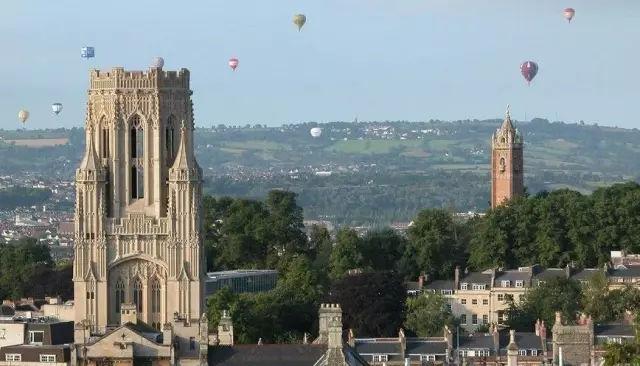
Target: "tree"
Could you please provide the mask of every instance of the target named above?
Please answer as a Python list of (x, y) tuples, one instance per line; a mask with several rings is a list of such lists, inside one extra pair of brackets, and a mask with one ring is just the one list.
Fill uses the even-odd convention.
[(586, 286), (583, 286), (582, 299), (583, 308), (584, 312), (592, 317), (594, 321), (598, 322), (614, 320), (614, 316), (612, 304), (613, 302), (610, 296), (608, 280), (603, 272), (599, 272), (591, 277)]
[(361, 240), (353, 229), (344, 228), (339, 230), (336, 236), (336, 243), (331, 253), (330, 262), (330, 275), (332, 279), (341, 279), (349, 270), (361, 268), (364, 263), (361, 250)]
[(571, 322), (575, 320), (581, 308), (580, 301), (582, 297), (581, 288), (579, 283), (573, 280), (562, 277), (558, 277), (549, 280), (543, 284), (529, 290), (522, 301), (517, 304), (512, 300), (507, 311), (507, 323), (509, 327), (518, 331), (530, 331), (537, 319), (544, 320), (547, 326), (554, 324), (556, 311), (560, 311), (563, 317), (566, 321)]
[(422, 296), (412, 297), (407, 298), (407, 305), (405, 327), (420, 337), (441, 336), (445, 325), (449, 326), (452, 330), (457, 325), (457, 321), (447, 306), (447, 301), (441, 294), (427, 293)]
[(406, 299), (406, 290), (403, 284), (401, 276), (393, 272), (372, 272), (347, 276), (335, 282), (331, 288), (328, 302), (340, 304), (343, 311), (343, 324), (346, 329), (353, 329), (358, 336), (369, 337), (384, 337), (397, 336), (397, 332), (404, 322), (404, 314)]
[(331, 260), (331, 255), (333, 248), (333, 242), (330, 234), (326, 227), (323, 227), (313, 224), (310, 230), (309, 237), (310, 258), (312, 261), (312, 269), (315, 273), (321, 286), (329, 286), (329, 271)]
[(464, 263), (465, 245), (459, 240), (458, 233), (461, 229), (459, 224), (454, 221), (450, 213), (441, 209), (427, 209), (420, 212), (408, 231), (409, 243), (406, 248), (401, 265), (401, 271), (413, 279), (423, 272), (434, 278), (449, 278), (453, 272), (456, 266)]
[(370, 231), (361, 239), (361, 249), (363, 265), (366, 268), (375, 271), (392, 270), (396, 269), (396, 264), (399, 260), (405, 251), (406, 245), (406, 239), (390, 228), (374, 231)]

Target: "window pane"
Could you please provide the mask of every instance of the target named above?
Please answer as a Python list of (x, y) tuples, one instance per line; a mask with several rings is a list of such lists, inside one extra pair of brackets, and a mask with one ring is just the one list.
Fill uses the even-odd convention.
[(144, 196), (144, 171), (143, 167), (138, 167), (137, 170), (137, 198), (143, 198)]

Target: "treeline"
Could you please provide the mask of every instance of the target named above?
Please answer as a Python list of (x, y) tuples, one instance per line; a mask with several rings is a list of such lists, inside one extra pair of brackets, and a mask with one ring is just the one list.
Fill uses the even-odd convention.
[(48, 246), (38, 243), (35, 239), (27, 238), (5, 244), (0, 244), (0, 299), (19, 299), (23, 297), (43, 298), (47, 296), (59, 295), (65, 300), (73, 298), (72, 267), (70, 263), (56, 265), (52, 259)]
[[(206, 245), (209, 270), (252, 268), (278, 269), (280, 277), (275, 291), (264, 294), (233, 294), (222, 290), (208, 300), (212, 327), (217, 324), (222, 309), (230, 309), (234, 320), (238, 319), (236, 331), (242, 342), (255, 342), (259, 336), (266, 341), (301, 340), (304, 332), (312, 332), (316, 326), (318, 305), (324, 301), (335, 301), (344, 305), (346, 327), (355, 329), (359, 336), (392, 336), (403, 323), (411, 334), (436, 334), (442, 322), (455, 326), (456, 320), (443, 309), (438, 298), (405, 301), (403, 282), (425, 274), (432, 278), (452, 278), (456, 266), (477, 270), (502, 267), (507, 268), (536, 264), (560, 267), (569, 264), (578, 267), (599, 267), (609, 260), (609, 251), (622, 249), (640, 253), (640, 186), (634, 182), (599, 189), (591, 195), (565, 190), (517, 198), (479, 217), (463, 221), (445, 209), (426, 209), (419, 213), (404, 236), (391, 229), (372, 230), (362, 236), (346, 226), (332, 234), (324, 227), (313, 226), (305, 235), (302, 223), (302, 209), (297, 205), (295, 192), (271, 191), (265, 201), (206, 197), (205, 202)], [(612, 319), (636, 302), (637, 293), (625, 293), (605, 301), (622, 305), (610, 306), (608, 315), (596, 316), (602, 319)], [(518, 311), (529, 316), (521, 324), (528, 324), (533, 316), (548, 318), (558, 309), (554, 303)], [(576, 304), (590, 314), (597, 314), (586, 302)], [(523, 319), (514, 312), (511, 319)]]
[(3, 189), (0, 189), (0, 210), (12, 210), (18, 207), (29, 207), (35, 205), (40, 205), (50, 198), (52, 193), (49, 189), (40, 189), (16, 186)]

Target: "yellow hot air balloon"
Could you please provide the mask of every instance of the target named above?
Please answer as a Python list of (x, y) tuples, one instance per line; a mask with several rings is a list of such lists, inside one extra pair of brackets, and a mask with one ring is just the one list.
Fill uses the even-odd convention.
[(27, 120), (29, 117), (29, 112), (26, 110), (20, 110), (18, 114), (18, 119), (19, 119), (21, 123), (25, 124)]
[(293, 23), (297, 26), (299, 30), (299, 32), (306, 22), (306, 16), (303, 14), (295, 14), (293, 18)]

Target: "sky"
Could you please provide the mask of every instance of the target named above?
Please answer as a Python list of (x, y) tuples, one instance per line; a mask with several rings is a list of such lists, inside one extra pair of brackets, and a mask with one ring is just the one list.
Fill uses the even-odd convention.
[[(0, 21), (0, 129), (18, 128), (17, 112), (22, 108), (30, 111), (29, 129), (83, 126), (90, 69), (120, 66), (133, 70), (145, 70), (156, 55), (165, 58), (165, 70), (189, 68), (197, 126), (256, 123), (275, 125), (310, 121), (325, 122), (336, 121), (407, 120), (414, 121), (501, 118), (508, 103), (515, 119), (543, 118), (632, 128), (640, 126), (636, 105), (640, 100), (638, 62), (640, 55), (640, 0), (232, 0), (193, 0), (185, 1), (111, 0), (106, 2), (74, 0), (17, 0), (3, 2)], [(518, 66), (527, 59), (539, 63), (539, 74), (529, 87), (522, 77)], [(303, 31), (298, 33), (291, 19), (296, 12), (308, 15)], [(96, 59), (85, 60), (80, 57), (80, 48), (87, 45), (96, 47)], [(569, 25), (562, 16), (564, 7), (574, 7), (577, 15)], [(57, 118), (50, 110), (52, 102), (63, 102), (64, 110)], [(226, 65), (229, 57), (238, 57), (241, 63), (235, 73)]]

